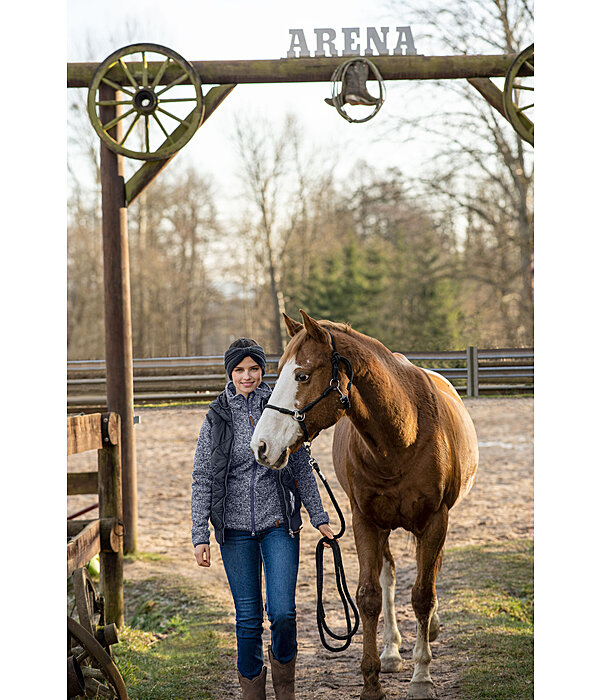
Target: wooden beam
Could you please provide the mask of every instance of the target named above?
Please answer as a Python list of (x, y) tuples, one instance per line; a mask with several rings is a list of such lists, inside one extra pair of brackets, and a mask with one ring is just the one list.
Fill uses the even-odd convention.
[[(492, 82), (489, 78), (468, 78), (467, 82), (471, 84), (486, 100), (491, 106), (495, 109), (510, 123), (510, 119), (506, 115), (504, 108), (504, 93), (497, 87)], [(529, 127), (533, 129), (533, 125), (526, 115), (521, 112), (521, 119), (527, 124), (532, 125)]]
[(488, 78), (470, 78), (466, 80), (485, 98), (487, 102), (501, 114), (505, 119), (506, 116), (503, 104), (503, 92)]
[[(336, 67), (352, 57), (342, 56), (338, 57), (315, 57), (288, 59), (219, 61), (191, 61), (204, 84), (318, 82), (329, 82)], [(377, 67), (384, 80), (445, 79), (479, 77), (504, 77), (517, 54), (496, 55), (412, 56), (378, 56), (368, 57)], [(93, 74), (100, 63), (67, 63), (67, 87), (88, 87)], [(116, 65), (105, 75), (118, 84), (130, 84), (120, 66)], [(166, 84), (182, 73), (181, 69), (175, 66), (165, 71), (161, 84)], [(148, 66), (150, 75), (156, 74), (161, 62), (150, 62)], [(531, 69), (524, 65), (519, 75), (532, 75)], [(135, 68), (135, 63), (130, 64)]]
[[(128, 181), (125, 186), (125, 195), (127, 205), (131, 204), (134, 200), (166, 166), (170, 162), (174, 156), (163, 160), (145, 162), (134, 174)], [(233, 83), (226, 85), (219, 85), (211, 88), (204, 99), (205, 105), (204, 116), (198, 128), (204, 123), (231, 92), (235, 86)], [(179, 137), (179, 133), (184, 133), (187, 127), (183, 124), (176, 128), (172, 135), (176, 141)]]
[(76, 537), (67, 543), (67, 578), (71, 576), (74, 571), (82, 566), (86, 565), (95, 555), (100, 553), (101, 549), (100, 530), (100, 520), (94, 520), (89, 523)]
[(67, 473), (67, 495), (96, 494), (98, 493), (98, 471), (92, 471), (90, 472), (71, 472)]
[(105, 599), (105, 614), (107, 623), (113, 622), (119, 627), (123, 627), (124, 621), (123, 573), (124, 530), (123, 525), (124, 516), (123, 508), (121, 452), (120, 445), (106, 447), (98, 452), (98, 464), (99, 482), (98, 489), (100, 516), (113, 524), (110, 533), (110, 547), (106, 546), (100, 554), (100, 587)]
[[(137, 546), (137, 477), (135, 453), (131, 308), (127, 207), (125, 199), (124, 157), (111, 151), (102, 140), (100, 146), (100, 172), (102, 192), (102, 228), (103, 250), (107, 403), (109, 411), (119, 414), (120, 418), (123, 503), (123, 516), (126, 530), (125, 551), (134, 552)], [(114, 105), (117, 91), (103, 83), (100, 87), (100, 98), (104, 103), (100, 108), (100, 120), (106, 125), (120, 114), (120, 105)], [(122, 121), (118, 121), (110, 132), (118, 143), (122, 137)]]
[(123, 525), (115, 518), (109, 517), (91, 520), (67, 520), (67, 537), (75, 537), (89, 525), (99, 520), (100, 524), (100, 534), (101, 552), (119, 552), (120, 540), (123, 535)]
[[(102, 414), (97, 413), (80, 416), (67, 416), (67, 455), (77, 454), (83, 452), (94, 449), (100, 449), (104, 446), (102, 438)], [(107, 434), (112, 445), (118, 440), (117, 421), (117, 416), (114, 414), (109, 416), (108, 429)]]
[[(510, 122), (505, 112), (503, 98), (503, 92), (488, 78), (469, 78), (468, 82), (485, 98), (488, 103)], [(533, 126), (525, 114), (521, 114), (522, 120)]]
[(82, 416), (67, 417), (67, 455), (77, 454), (89, 450), (102, 448), (101, 419), (101, 413), (96, 413), (88, 415)]

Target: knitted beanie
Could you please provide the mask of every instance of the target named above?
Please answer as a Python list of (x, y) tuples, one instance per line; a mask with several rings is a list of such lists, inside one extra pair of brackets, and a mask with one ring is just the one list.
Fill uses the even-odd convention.
[(240, 338), (233, 343), (226, 351), (224, 355), (224, 363), (228, 379), (231, 379), (233, 369), (242, 362), (245, 357), (251, 357), (261, 368), (264, 377), (266, 366), (266, 355), (264, 349), (253, 340), (245, 338)]

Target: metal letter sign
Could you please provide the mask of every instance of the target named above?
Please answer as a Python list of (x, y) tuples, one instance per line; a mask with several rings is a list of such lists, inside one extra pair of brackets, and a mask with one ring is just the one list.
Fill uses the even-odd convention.
[[(388, 44), (389, 27), (380, 27), (378, 32), (377, 27), (366, 27), (366, 35), (363, 33), (364, 45), (361, 42), (361, 30), (357, 27), (342, 28), (341, 32), (342, 36), (338, 38), (338, 44), (343, 46), (342, 56), (360, 56), (363, 45), (365, 56), (374, 56), (374, 47), (379, 55), (390, 55)], [(340, 55), (335, 45), (337, 34), (333, 28), (314, 28), (316, 48), (312, 56), (317, 57), (336, 57)], [(399, 26), (394, 29), (397, 33), (396, 40), (392, 55), (417, 55), (412, 32), (410, 26)], [(289, 49), (286, 54), (287, 58), (306, 57), (311, 56), (303, 29), (288, 29), (291, 37)]]

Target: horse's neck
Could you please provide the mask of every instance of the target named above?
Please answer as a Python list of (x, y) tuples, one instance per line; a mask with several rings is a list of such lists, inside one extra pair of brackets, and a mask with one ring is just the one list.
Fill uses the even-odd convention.
[(361, 342), (354, 339), (348, 350), (355, 373), (353, 399), (349, 416), (370, 450), (384, 456), (410, 446), (416, 441), (418, 427), (418, 408), (410, 375), (410, 367), (405, 367), (390, 353), (382, 349), (376, 342)]

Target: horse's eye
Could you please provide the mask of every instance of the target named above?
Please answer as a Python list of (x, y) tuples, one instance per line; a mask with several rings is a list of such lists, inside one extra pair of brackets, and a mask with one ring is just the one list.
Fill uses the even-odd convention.
[(295, 375), (295, 380), (299, 382), (306, 382), (310, 379), (310, 375), (302, 373), (299, 373)]

